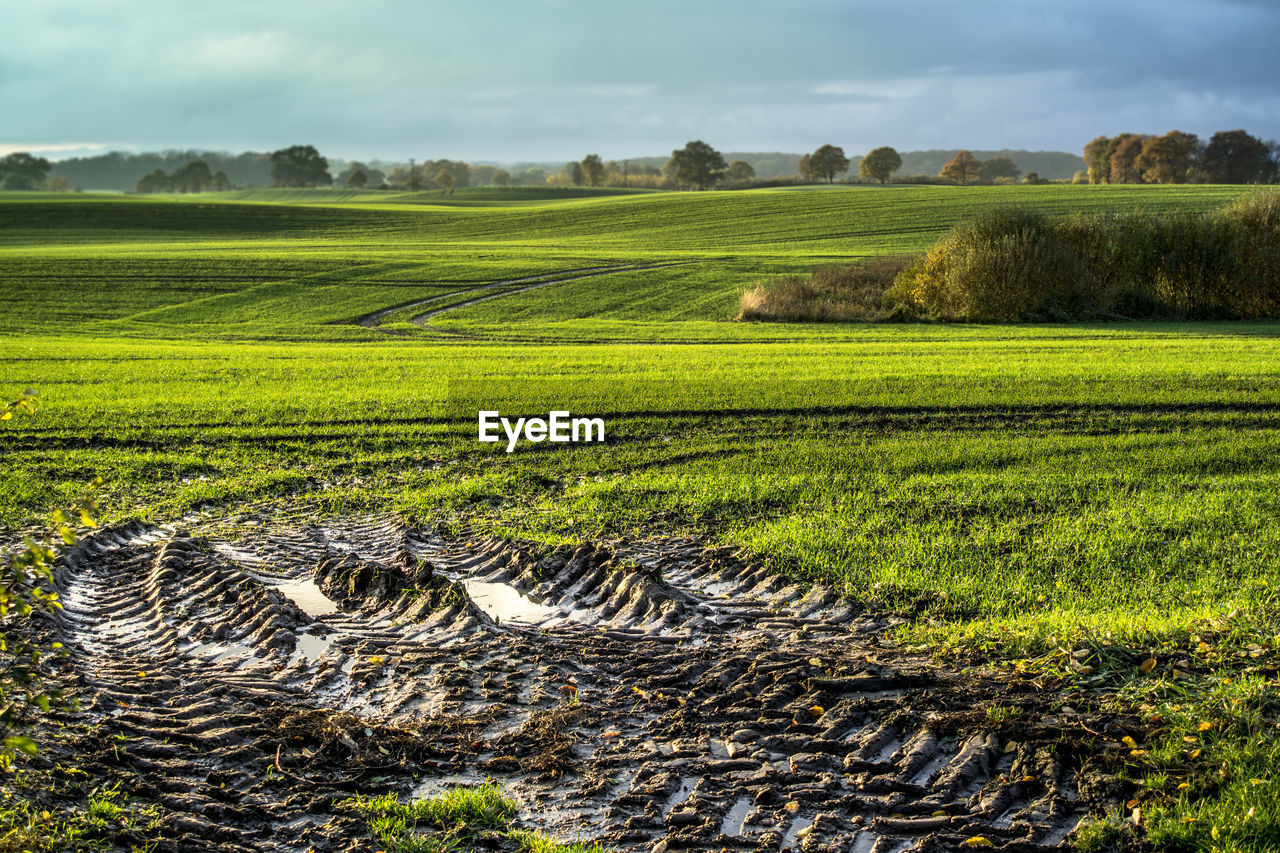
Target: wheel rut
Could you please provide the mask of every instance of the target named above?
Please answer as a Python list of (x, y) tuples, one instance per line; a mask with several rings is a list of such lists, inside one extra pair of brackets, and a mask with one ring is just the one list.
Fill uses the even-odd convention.
[[(353, 792), (428, 793), (494, 778), (520, 803), (522, 822), (564, 839), (594, 838), (620, 850), (883, 851), (953, 849), (977, 835), (1008, 851), (1057, 849), (1098, 800), (1083, 725), (1073, 737), (1033, 683), (951, 672), (883, 641), (892, 623), (821, 587), (806, 588), (691, 539), (596, 544), (542, 554), (497, 539), (451, 540), (386, 519), (325, 519), (256, 510), (162, 526), (129, 525), (99, 532), (75, 547), (58, 571), (65, 606), (59, 627), (87, 696), (84, 714), (98, 724), (80, 746), (84, 767), (128, 777), (134, 798), (159, 805), (176, 849), (345, 850), (364, 828), (336, 803)], [(1015, 724), (990, 708), (1017, 709)]]

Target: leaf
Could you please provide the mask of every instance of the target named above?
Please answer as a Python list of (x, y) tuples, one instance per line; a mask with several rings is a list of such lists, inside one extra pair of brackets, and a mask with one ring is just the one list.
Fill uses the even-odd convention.
[(972, 836), (960, 844), (964, 847), (978, 848), (995, 847), (994, 843), (989, 839), (983, 836)]
[(1136, 749), (1138, 746), (1137, 742), (1130, 736), (1126, 734), (1121, 740), (1122, 743), (1132, 749)]
[(1206, 721), (1202, 721), (1198, 723), (1197, 730), (1199, 732), (1203, 732), (1211, 730), (1214, 726), (1213, 727), (1213, 723)]
[(9, 750), (21, 752), (30, 756), (35, 756), (38, 752), (38, 747), (35, 741), (28, 737), (20, 736), (11, 736), (4, 739), (4, 746)]
[(1139, 666), (1139, 672), (1143, 674), (1148, 674), (1153, 671), (1157, 663), (1156, 658), (1149, 658)]

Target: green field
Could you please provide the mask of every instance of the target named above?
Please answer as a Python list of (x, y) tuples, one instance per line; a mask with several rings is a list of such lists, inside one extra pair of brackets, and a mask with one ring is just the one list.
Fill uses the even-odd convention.
[[(871, 605), (909, 614), (906, 641), (1039, 661), (1082, 642), (1136, 658), (1216, 633), (1275, 651), (1274, 593), (1280, 566), (1280, 323), (1004, 326), (747, 324), (734, 321), (740, 291), (758, 280), (835, 261), (922, 251), (955, 223), (982, 206), (1018, 203), (1056, 214), (1114, 209), (1206, 210), (1236, 197), (1241, 188), (1192, 186), (898, 187), (569, 196), (487, 191), (444, 197), (290, 191), (169, 199), (0, 194), (0, 392), (38, 391), (42, 410), (0, 430), (0, 523), (27, 526), (101, 474), (106, 519), (172, 519), (193, 508), (261, 500), (307, 501), (334, 510), (393, 510), (414, 520), (550, 543), (695, 531), (800, 578), (826, 581)], [(607, 444), (503, 451), (474, 441), (478, 407), (537, 413), (559, 408), (606, 417)], [(1210, 818), (1225, 823), (1271, 797), (1239, 830), (1241, 850), (1277, 837), (1280, 813), (1268, 755), (1243, 750)], [(1197, 808), (1190, 793), (1151, 831), (1200, 844), (1210, 823), (1176, 821)], [(1144, 683), (1137, 701), (1176, 701), (1182, 686)]]

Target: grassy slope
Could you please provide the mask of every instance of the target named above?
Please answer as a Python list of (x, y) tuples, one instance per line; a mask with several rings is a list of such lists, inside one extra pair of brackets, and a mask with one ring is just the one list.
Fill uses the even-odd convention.
[[(730, 323), (738, 288), (763, 275), (806, 268), (833, 258), (918, 250), (978, 205), (1024, 201), (1058, 213), (1123, 205), (1204, 208), (1237, 194), (1235, 187), (1057, 187), (956, 189), (908, 187), (630, 196), (453, 207), (306, 197), (304, 205), (188, 199), (0, 197), (1, 389), (39, 388), (46, 408), (39, 417), (1, 431), (0, 519), (25, 522), (95, 472), (105, 474), (110, 515), (170, 516), (194, 505), (304, 493), (338, 508), (396, 509), (419, 518), (458, 517), (473, 525), (551, 541), (693, 526), (798, 576), (828, 579), (853, 594), (941, 621), (916, 623), (929, 642), (991, 644), (1040, 655), (1087, 639), (1101, 648), (1179, 648), (1233, 611), (1252, 625), (1244, 634), (1272, 649), (1270, 589), (1280, 582), (1280, 440), (1280, 327), (1274, 324), (1073, 327), (793, 326)], [(448, 338), (399, 322), (400, 339), (349, 324), (363, 314), (492, 281), (608, 263), (672, 259), (683, 265), (585, 279), (486, 302), (437, 319)], [(505, 453), (473, 441), (475, 407), (492, 399), (533, 412), (556, 406), (610, 413), (608, 446)], [(1245, 781), (1214, 821), (1238, 820), (1256, 799), (1278, 791)], [(1274, 831), (1276, 812), (1262, 829), (1239, 824), (1242, 839)]]

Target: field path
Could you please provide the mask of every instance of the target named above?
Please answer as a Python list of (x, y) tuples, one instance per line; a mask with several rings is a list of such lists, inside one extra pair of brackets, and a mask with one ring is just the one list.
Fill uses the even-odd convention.
[[(65, 604), (60, 628), (88, 694), (86, 714), (102, 725), (78, 762), (101, 773), (128, 774), (133, 800), (158, 805), (178, 850), (324, 850), (365, 830), (336, 803), (351, 792), (421, 794), (495, 777), (520, 804), (522, 822), (566, 839), (593, 836), (620, 850), (685, 849), (864, 851), (950, 848), (977, 834), (1006, 850), (1058, 849), (1092, 803), (1084, 756), (1097, 752), (1089, 734), (1115, 726), (1114, 717), (1063, 719), (1031, 682), (960, 675), (883, 644), (887, 623), (821, 587), (806, 589), (693, 540), (671, 539), (583, 547), (539, 557), (503, 541), (451, 542), (387, 519), (328, 519), (246, 509), (239, 515), (159, 527), (133, 525), (99, 532), (75, 548), (59, 573)], [(1015, 713), (990, 715), (996, 704)]]
[(489, 300), (553, 285), (621, 272), (654, 269), (688, 263), (681, 261), (638, 263), (585, 267), (492, 282), (448, 292), (423, 299), (394, 306), (362, 316), (353, 322), (367, 328), (377, 328), (385, 320), (392, 315), (448, 301), (467, 294), (484, 294), (459, 302), (445, 305), (410, 317), (410, 321), (428, 329), (430, 320), (443, 314)]

